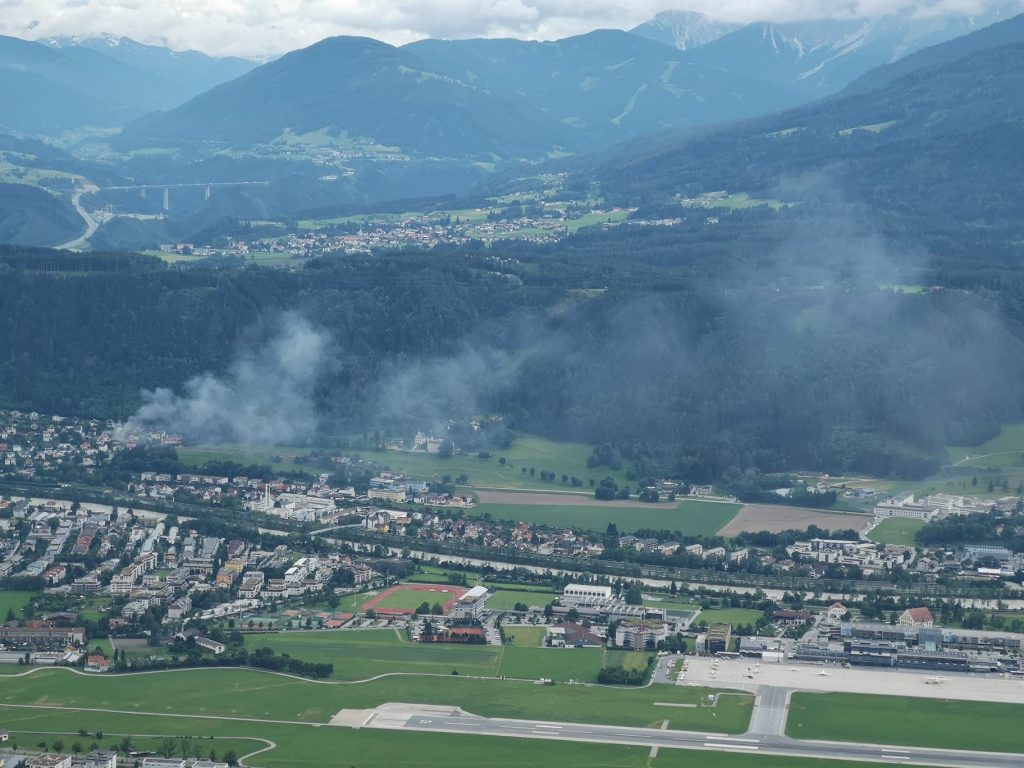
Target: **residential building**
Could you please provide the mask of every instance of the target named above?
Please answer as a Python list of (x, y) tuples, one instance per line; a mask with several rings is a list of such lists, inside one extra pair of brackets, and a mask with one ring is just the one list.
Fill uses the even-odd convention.
[(635, 650), (655, 649), (658, 642), (665, 640), (667, 636), (667, 627), (665, 623), (640, 620), (636, 619), (627, 619), (619, 622), (616, 627), (615, 638), (615, 646), (631, 648)]
[(109, 672), (110, 664), (106, 657), (98, 654), (94, 654), (87, 657), (85, 668), (87, 671), (100, 672)]
[(907, 608), (898, 619), (898, 624), (905, 627), (924, 628), (931, 628), (934, 624), (934, 620), (931, 611), (926, 607)]
[(72, 627), (64, 628), (41, 626), (0, 626), (0, 641), (8, 646), (54, 647), (72, 645), (78, 645), (84, 642), (85, 636), (85, 629)]
[(368, 498), (375, 500), (389, 501), (395, 503), (404, 503), (407, 499), (407, 491), (403, 488), (370, 488), (368, 491)]
[(176, 620), (183, 618), (191, 610), (192, 602), (188, 596), (184, 596), (171, 603), (166, 614), (169, 619)]

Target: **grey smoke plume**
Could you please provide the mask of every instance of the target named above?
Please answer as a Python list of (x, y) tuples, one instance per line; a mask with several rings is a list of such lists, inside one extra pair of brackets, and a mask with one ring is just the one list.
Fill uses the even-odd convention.
[(263, 346), (240, 350), (223, 376), (205, 373), (188, 380), (181, 395), (165, 388), (142, 392), (146, 402), (126, 426), (128, 430), (162, 430), (184, 435), (189, 441), (207, 443), (277, 444), (306, 440), (316, 432), (318, 419), (313, 397), (315, 384), (328, 358), (329, 335), (298, 315), (292, 313), (282, 316), (280, 329)]

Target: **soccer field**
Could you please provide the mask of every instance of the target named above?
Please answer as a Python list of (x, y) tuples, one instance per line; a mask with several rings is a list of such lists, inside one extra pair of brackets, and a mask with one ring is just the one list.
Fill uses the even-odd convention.
[(444, 609), (467, 591), (459, 587), (428, 584), (409, 584), (392, 587), (366, 600), (359, 610), (366, 611), (372, 608), (379, 612), (402, 613), (412, 613), (424, 603), (431, 607), (439, 603)]

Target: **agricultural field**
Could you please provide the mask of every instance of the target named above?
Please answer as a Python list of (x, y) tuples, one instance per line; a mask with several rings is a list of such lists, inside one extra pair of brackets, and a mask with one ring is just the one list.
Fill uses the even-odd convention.
[(684, 201), (684, 205), (691, 207), (721, 208), (729, 210), (739, 210), (753, 208), (761, 206), (768, 206), (776, 210), (786, 205), (781, 200), (765, 198), (753, 198), (747, 192), (731, 193), (722, 192), (716, 193), (706, 193), (695, 199)]
[(786, 733), (794, 738), (937, 748), (1024, 753), (1024, 735), (1020, 728), (1024, 707), (1014, 704), (962, 701), (854, 694), (831, 694), (795, 693), (792, 698)]
[[(656, 702), (699, 704), (708, 693), (708, 689), (674, 686), (655, 686), (644, 688), (558, 685), (541, 687), (532, 682), (471, 678), (463, 676), (394, 676), (359, 684), (322, 684), (252, 670), (234, 669), (185, 670), (155, 675), (87, 676), (59, 669), (44, 669), (23, 677), (0, 677), (0, 706), (41, 704), (77, 708), (116, 709), (126, 712), (196, 715), (326, 723), (343, 708), (365, 709), (389, 702), (458, 705), (469, 712), (483, 716), (540, 719), (640, 726), (659, 726), (667, 719), (669, 728), (736, 734), (747, 730), (754, 697), (723, 696), (716, 707), (657, 707)], [(567, 658), (582, 655), (580, 650), (547, 651)], [(211, 729), (201, 728), (190, 733), (209, 733)], [(547, 652), (543, 649), (523, 649), (538, 654)]]
[(594, 211), (586, 214), (577, 219), (571, 220), (566, 223), (566, 229), (569, 234), (574, 234), (583, 228), (608, 223), (621, 222), (627, 220), (630, 212), (627, 210), (613, 210), (611, 211)]
[[(480, 503), (471, 511), (474, 516), (490, 515), (491, 519), (530, 522), (555, 527), (570, 527), (603, 532), (612, 522), (624, 533), (643, 528), (663, 529), (681, 532), (683, 536), (714, 535), (740, 511), (740, 505), (696, 500), (683, 500), (674, 504), (645, 504), (641, 502), (598, 502), (586, 497), (568, 496), (564, 499), (551, 499), (550, 503)], [(480, 494), (482, 499), (495, 498), (498, 494), (488, 492)], [(512, 502), (517, 494), (506, 493), (499, 496)]]
[(872, 517), (866, 514), (834, 512), (782, 505), (746, 504), (719, 532), (723, 536), (735, 536), (740, 533), (766, 531), (776, 533), (788, 530), (803, 530), (812, 524), (827, 530), (861, 530), (871, 522)]
[[(692, 768), (696, 761), (704, 768), (863, 768), (863, 764), (820, 760), (808, 760), (677, 750), (661, 750), (657, 758), (650, 758), (648, 748), (493, 737), (319, 727), (304, 723), (262, 723), (208, 719), (170, 718), (151, 715), (41, 709), (0, 708), (0, 715), (11, 735), (11, 743), (39, 743), (41, 730), (64, 735), (62, 740), (69, 746), (79, 740), (86, 749), (91, 741), (80, 736), (79, 729), (105, 734), (99, 746), (109, 748), (117, 746), (125, 735), (143, 733), (160, 735), (148, 738), (131, 737), (137, 748), (145, 749), (155, 742), (158, 750), (165, 738), (184, 739), (195, 750), (201, 743), (207, 754), (211, 748), (220, 759), (229, 749), (242, 756), (272, 747), (247, 763), (270, 768), (321, 768), (325, 755), (344, 755), (343, 765), (354, 765), (360, 768), (420, 768), (425, 764), (447, 763), (485, 766), (489, 768), (519, 768), (523, 765), (557, 765), (561, 768)], [(49, 735), (50, 742), (59, 736)]]
[(891, 518), (883, 521), (873, 528), (868, 535), (871, 540), (883, 544), (903, 545), (911, 547), (915, 545), (915, 533), (925, 526), (925, 521), (906, 518)]

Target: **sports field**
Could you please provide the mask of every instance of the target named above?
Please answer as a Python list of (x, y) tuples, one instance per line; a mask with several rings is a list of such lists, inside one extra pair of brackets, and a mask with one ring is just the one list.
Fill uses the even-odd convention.
[(614, 501), (607, 502), (587, 501), (583, 504), (579, 503), (581, 497), (570, 497), (562, 501), (545, 504), (479, 503), (470, 513), (476, 516), (490, 515), (492, 519), (534, 523), (555, 527), (569, 527), (604, 532), (612, 522), (624, 533), (644, 528), (678, 531), (685, 536), (714, 535), (731, 521), (740, 510), (741, 505), (693, 500), (684, 500), (673, 506), (665, 504), (647, 505), (637, 502), (629, 506), (616, 505)]
[(868, 535), (870, 539), (878, 543), (900, 545), (913, 547), (915, 543), (915, 533), (925, 526), (924, 520), (919, 520), (904, 518), (891, 518), (883, 521), (873, 528)]
[[(0, 677), (0, 706), (15, 704), (115, 709), (123, 712), (164, 713), (326, 723), (341, 709), (366, 709), (390, 702), (457, 705), (474, 715), (658, 727), (667, 719), (669, 728), (741, 733), (748, 725), (753, 698), (744, 696), (723, 696), (717, 707), (656, 707), (656, 702), (697, 704), (708, 693), (708, 689), (674, 686), (655, 686), (644, 688), (557, 685), (539, 686), (532, 682), (472, 678), (461, 676), (395, 676), (358, 684), (323, 684), (245, 669), (204, 669), (152, 674), (89, 676), (60, 669), (44, 669), (23, 677)], [(581, 655), (581, 650), (519, 649), (537, 654), (548, 653), (570, 660)]]
[[(864, 768), (864, 764), (817, 760), (800, 761), (782, 758), (662, 749), (657, 758), (650, 758), (648, 748), (493, 737), (321, 727), (305, 724), (260, 723), (211, 719), (169, 718), (149, 715), (0, 707), (0, 716), (11, 735), (10, 744), (36, 744), (44, 737), (52, 742), (61, 732), (68, 749), (77, 740), (87, 749), (91, 741), (79, 735), (79, 730), (104, 732), (99, 746), (114, 749), (125, 735), (142, 733), (158, 735), (150, 738), (161, 746), (164, 738), (189, 739), (192, 745), (214, 750), (219, 759), (230, 749), (243, 756), (254, 751), (268, 749), (246, 763), (273, 768), (321, 768), (331, 756), (344, 756), (336, 765), (363, 768), (420, 768), (425, 764), (448, 763), (489, 768), (520, 768), (524, 765), (557, 765), (561, 768), (691, 768), (698, 764), (703, 768)], [(133, 736), (136, 746), (147, 748), (152, 740)], [(42, 737), (37, 731), (48, 731), (52, 734)]]
[(853, 694), (835, 694), (793, 693), (786, 732), (794, 738), (970, 750), (1024, 753), (1024, 732), (1020, 728), (1024, 705)]
[(446, 612), (467, 590), (449, 585), (423, 584), (403, 584), (388, 589), (370, 598), (359, 607), (364, 612), (373, 609), (378, 613), (399, 614), (411, 614), (425, 602), (431, 606), (438, 602)]

